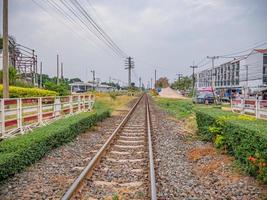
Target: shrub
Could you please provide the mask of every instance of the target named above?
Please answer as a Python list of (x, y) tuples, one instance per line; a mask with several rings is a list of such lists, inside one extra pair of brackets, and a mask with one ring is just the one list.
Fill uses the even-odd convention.
[[(58, 94), (58, 93), (53, 91), (47, 90), (36, 88), (27, 88), (11, 86), (9, 87), (10, 97), (13, 98), (18, 98), (31, 97), (35, 97), (52, 96), (57, 96)], [(0, 96), (2, 99), (2, 95), (3, 87), (4, 86), (0, 85)]]
[(17, 137), (5, 140), (0, 143), (0, 181), (1, 181), (19, 172), (28, 166), (40, 159), (48, 152), (52, 149), (72, 140), (79, 134), (86, 131), (89, 128), (96, 124), (96, 122), (102, 120), (110, 115), (110, 112), (106, 110), (106, 111), (90, 113), (80, 113), (80, 114), (56, 121), (49, 125), (36, 129), (31, 133), (23, 135), (17, 136)]
[(216, 147), (220, 148), (224, 147), (230, 155), (234, 156), (240, 164), (243, 169), (248, 173), (260, 179), (267, 183), (267, 122), (262, 120), (256, 120), (252, 117), (240, 115), (233, 113), (216, 109), (198, 109), (196, 112), (196, 116), (199, 132), (205, 139), (214, 142)]

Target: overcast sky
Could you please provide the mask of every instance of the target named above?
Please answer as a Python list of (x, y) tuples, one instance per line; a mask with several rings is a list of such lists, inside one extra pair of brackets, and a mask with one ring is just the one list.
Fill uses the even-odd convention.
[[(158, 76), (167, 76), (172, 82), (178, 72), (187, 75), (191, 73), (190, 65), (196, 64), (208, 55), (222, 55), (242, 50), (262, 42), (267, 42), (267, 0), (261, 0), (153, 0), (89, 0), (94, 8), (90, 7), (86, 0), (79, 0), (87, 10), (119, 46), (123, 50), (135, 60), (135, 68), (133, 76), (135, 82), (140, 75), (146, 84), (154, 74), (154, 69), (157, 68)], [(90, 69), (95, 69), (96, 75), (103, 81), (108, 80), (110, 76), (127, 82), (127, 72), (124, 68), (124, 60), (113, 55), (111, 51), (100, 42), (93, 35), (84, 33), (75, 26), (68, 26), (65, 20), (52, 12), (47, 13), (30, 0), (9, 0), (9, 34), (14, 36), (19, 43), (35, 49), (38, 56), (38, 61), (43, 61), (44, 73), (51, 75), (56, 75), (56, 53), (60, 54), (60, 58), (64, 63), (66, 77), (80, 77), (84, 80), (92, 79)], [(45, 5), (45, 0), (34, 0)], [(219, 59), (217, 63), (224, 61)]]

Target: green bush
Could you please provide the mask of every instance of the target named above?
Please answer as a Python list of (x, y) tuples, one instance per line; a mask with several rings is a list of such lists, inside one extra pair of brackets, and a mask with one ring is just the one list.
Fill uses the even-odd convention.
[[(11, 86), (9, 87), (10, 97), (13, 98), (18, 98), (31, 97), (35, 97), (52, 96), (57, 96), (58, 94), (58, 93), (53, 91), (47, 90), (36, 88), (27, 88)], [(3, 87), (4, 86), (0, 85), (0, 96), (2, 99), (2, 93)]]
[(260, 179), (267, 183), (267, 122), (263, 120), (257, 120), (250, 116), (238, 115), (234, 113), (229, 112), (216, 109), (205, 109), (203, 108), (196, 111), (196, 116), (199, 132), (205, 139), (214, 142), (216, 147), (226, 149), (228, 153), (236, 158), (238, 162), (245, 171), (250, 174)]
[(40, 159), (48, 152), (52, 149), (72, 140), (79, 134), (86, 131), (89, 128), (96, 124), (96, 122), (102, 120), (110, 115), (110, 112), (106, 110), (106, 111), (90, 113), (82, 113), (63, 119), (58, 120), (51, 124), (34, 130), (32, 133), (27, 134), (18, 136), (14, 138), (4, 140), (0, 144), (0, 181), (1, 181), (19, 172), (28, 166)]

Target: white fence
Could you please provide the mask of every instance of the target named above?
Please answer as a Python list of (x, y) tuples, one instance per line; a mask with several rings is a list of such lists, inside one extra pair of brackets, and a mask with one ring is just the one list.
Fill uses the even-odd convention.
[(242, 99), (240, 100), (232, 100), (231, 103), (231, 108), (233, 112), (238, 112), (244, 114), (248, 114), (253, 115), (257, 118), (262, 119), (267, 119), (267, 100), (256, 100), (246, 99)]
[(28, 130), (32, 130), (33, 127), (41, 126), (45, 125), (54, 120), (62, 117), (71, 115), (80, 112), (91, 111), (94, 101), (94, 95), (74, 95), (76, 96), (52, 97), (46, 97), (22, 98), (18, 98), (0, 99), (0, 122), (1, 126), (0, 135), (1, 138), (6, 138), (14, 135), (17, 133), (23, 133)]

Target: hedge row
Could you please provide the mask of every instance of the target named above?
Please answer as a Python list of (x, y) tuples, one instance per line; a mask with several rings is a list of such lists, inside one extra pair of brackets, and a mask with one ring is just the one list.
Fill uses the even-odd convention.
[(229, 154), (235, 157), (242, 168), (248, 173), (260, 179), (267, 183), (267, 122), (262, 120), (257, 120), (253, 117), (241, 115), (217, 109), (203, 109), (205, 108), (196, 110), (196, 116), (199, 132), (206, 140), (214, 142), (215, 146), (222, 149), (226, 150)]
[(79, 134), (87, 130), (98, 122), (109, 116), (110, 116), (110, 112), (106, 110), (106, 111), (91, 113), (83, 113), (63, 119), (61, 119), (49, 125), (36, 129), (31, 133), (15, 137), (15, 138), (5, 140), (0, 143), (0, 181), (1, 181), (18, 172), (40, 159), (48, 152), (52, 149), (72, 140)]
[[(27, 88), (11, 86), (9, 87), (10, 97), (13, 98), (17, 98), (32, 97), (36, 97), (53, 96), (57, 96), (58, 94), (57, 92), (48, 90), (41, 89), (35, 88)], [(4, 86), (0, 85), (0, 96), (2, 99), (2, 93), (3, 87)]]

